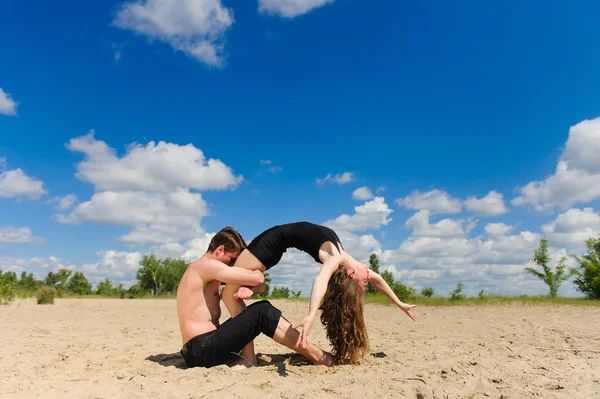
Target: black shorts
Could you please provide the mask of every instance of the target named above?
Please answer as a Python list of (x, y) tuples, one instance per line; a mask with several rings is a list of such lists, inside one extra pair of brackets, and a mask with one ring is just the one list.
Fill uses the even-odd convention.
[(252, 304), (235, 318), (230, 318), (217, 329), (193, 338), (184, 345), (180, 352), (188, 367), (211, 367), (231, 362), (240, 359), (239, 352), (258, 335), (262, 333), (272, 338), (277, 328), (281, 315), (281, 311), (273, 306), (267, 301), (261, 301)]
[(247, 248), (265, 267), (268, 270), (279, 262), (288, 248), (295, 248), (301, 251), (308, 253), (316, 262), (321, 263), (319, 256), (319, 252), (323, 243), (330, 241), (340, 249), (340, 240), (336, 233), (331, 229), (327, 227), (307, 222), (297, 222), (275, 226), (265, 231), (251, 241)]
[(246, 249), (254, 255), (265, 267), (268, 270), (280, 261), (287, 248), (280, 226), (275, 226), (265, 231), (251, 241), (248, 245)]

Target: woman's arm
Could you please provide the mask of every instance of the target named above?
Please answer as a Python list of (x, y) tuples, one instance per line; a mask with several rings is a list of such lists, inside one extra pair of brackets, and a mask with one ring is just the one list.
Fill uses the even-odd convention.
[(413, 305), (406, 304), (399, 300), (399, 299), (387, 283), (380, 275), (376, 273), (369, 269), (368, 274), (368, 282), (373, 285), (375, 289), (379, 292), (383, 294), (387, 297), (397, 306), (403, 311), (414, 321), (416, 316), (409, 310), (417, 306)]
[(299, 323), (292, 326), (293, 328), (304, 327), (298, 340), (297, 347), (300, 343), (304, 349), (309, 342), (308, 337), (313, 323), (316, 316), (317, 311), (320, 306), (324, 296), (325, 296), (329, 280), (335, 271), (336, 271), (343, 259), (341, 256), (331, 257), (324, 263), (313, 282), (309, 304), (309, 314)]

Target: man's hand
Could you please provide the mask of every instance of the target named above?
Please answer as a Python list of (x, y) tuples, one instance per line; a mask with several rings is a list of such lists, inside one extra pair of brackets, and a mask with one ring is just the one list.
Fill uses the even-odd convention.
[(299, 323), (292, 326), (292, 328), (297, 328), (301, 326), (303, 327), (301, 335), (300, 335), (296, 344), (296, 347), (300, 346), (305, 349), (309, 342), (309, 337), (310, 331), (314, 322), (314, 316), (308, 315)]
[(406, 304), (402, 303), (404, 304), (399, 305), (399, 308), (405, 313), (414, 321), (416, 320), (416, 316), (409, 310), (414, 308), (418, 305), (410, 304)]
[(237, 292), (233, 295), (235, 299), (240, 299), (245, 300), (249, 299), (254, 293), (250, 288), (246, 287), (240, 287)]

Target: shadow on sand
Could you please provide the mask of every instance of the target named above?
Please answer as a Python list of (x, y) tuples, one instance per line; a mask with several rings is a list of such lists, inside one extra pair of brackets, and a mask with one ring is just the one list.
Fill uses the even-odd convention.
[[(287, 365), (295, 366), (295, 367), (312, 365), (312, 362), (297, 353), (292, 352), (287, 354), (263, 354), (259, 353), (257, 356), (258, 360), (258, 367), (266, 367), (273, 366), (277, 368), (277, 373), (281, 376), (287, 376), (289, 372), (294, 372), (287, 369)], [(187, 369), (188, 367), (179, 352), (167, 354), (163, 353), (149, 356), (145, 359), (157, 363), (164, 367), (174, 367), (178, 369)]]

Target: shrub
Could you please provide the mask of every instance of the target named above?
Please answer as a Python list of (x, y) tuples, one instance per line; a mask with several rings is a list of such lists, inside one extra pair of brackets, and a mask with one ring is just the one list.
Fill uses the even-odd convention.
[(451, 297), (451, 299), (456, 300), (461, 300), (465, 298), (465, 295), (462, 294), (463, 284), (461, 281), (457, 282), (457, 286), (455, 290), (454, 290), (450, 293)]
[(54, 304), (54, 300), (58, 293), (56, 289), (53, 287), (49, 287), (51, 286), (44, 285), (39, 288), (36, 293), (37, 300), (37, 304)]
[(393, 285), (392, 289), (393, 291), (400, 300), (404, 302), (408, 301), (415, 297), (416, 293), (416, 291), (413, 287), (408, 287), (399, 282), (397, 282)]
[(434, 289), (432, 288), (424, 288), (423, 290), (422, 288), (421, 294), (422, 296), (430, 298), (431, 297), (434, 295)]
[(16, 289), (15, 285), (13, 281), (8, 279), (0, 279), (0, 305), (8, 304), (15, 298), (16, 294)]

